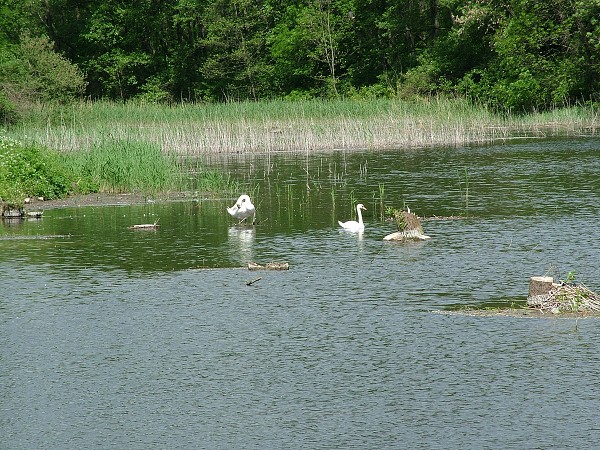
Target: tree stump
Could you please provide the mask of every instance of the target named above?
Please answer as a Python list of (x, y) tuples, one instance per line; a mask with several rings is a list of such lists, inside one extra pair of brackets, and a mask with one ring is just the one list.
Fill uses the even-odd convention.
[(552, 289), (558, 286), (554, 282), (553, 277), (541, 276), (534, 276), (530, 278), (529, 291), (527, 301), (528, 306), (538, 306), (544, 303), (550, 297), (550, 293)]

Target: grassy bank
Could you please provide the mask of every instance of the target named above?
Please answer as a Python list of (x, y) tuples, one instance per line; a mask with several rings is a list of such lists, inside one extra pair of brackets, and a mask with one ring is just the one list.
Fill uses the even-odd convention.
[(43, 105), (29, 115), (27, 120), (0, 133), (0, 201), (18, 203), (28, 196), (59, 198), (74, 193), (161, 192), (195, 190), (222, 195), (233, 194), (239, 187), (226, 176), (216, 171), (206, 171), (199, 165), (193, 168), (184, 167), (185, 158), (218, 153), (229, 153), (332, 150), (337, 149), (383, 149), (466, 145), (522, 136), (533, 137), (593, 134), (600, 125), (599, 113), (591, 108), (576, 107), (529, 115), (501, 115), (461, 99), (428, 98), (409, 101), (378, 99), (355, 101), (283, 101), (165, 106), (149, 104), (97, 102), (84, 102), (65, 107)]
[(27, 197), (42, 197), (46, 199), (60, 199), (72, 194), (107, 193), (154, 193), (176, 191), (201, 190), (203, 193), (230, 194), (237, 190), (237, 185), (218, 172), (197, 170), (192, 177), (175, 155), (163, 151), (159, 145), (145, 142), (136, 142), (113, 139), (106, 139), (101, 143), (95, 143), (86, 148), (56, 151), (37, 143), (19, 141), (0, 133), (0, 202), (19, 207)]
[(148, 104), (96, 102), (82, 103), (61, 109), (42, 108), (26, 122), (8, 131), (11, 135), (20, 139), (26, 136), (31, 142), (62, 151), (103, 146), (107, 140), (126, 141), (156, 145), (169, 154), (194, 156), (208, 153), (300, 151), (343, 149), (378, 149), (447, 146), (483, 143), (519, 136), (551, 136), (588, 133), (598, 128), (600, 121), (597, 111), (590, 108), (575, 107), (528, 115), (501, 115), (461, 99), (428, 98), (409, 101), (378, 99), (358, 101), (311, 101), (289, 102), (282, 101), (166, 106)]

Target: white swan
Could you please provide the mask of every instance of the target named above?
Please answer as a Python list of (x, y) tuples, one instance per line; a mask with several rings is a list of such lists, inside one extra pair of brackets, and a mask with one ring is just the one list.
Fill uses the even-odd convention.
[(366, 210), (363, 204), (358, 204), (356, 208), (357, 209), (358, 221), (348, 221), (344, 222), (338, 221), (339, 225), (343, 228), (350, 231), (363, 231), (365, 227), (363, 222), (361, 210)]
[(253, 224), (257, 223), (256, 222), (256, 211), (254, 206), (251, 201), (249, 196), (243, 193), (238, 199), (235, 204), (231, 207), (227, 208), (227, 212), (233, 217), (237, 219), (241, 223), (247, 219), (248, 217), (253, 216)]

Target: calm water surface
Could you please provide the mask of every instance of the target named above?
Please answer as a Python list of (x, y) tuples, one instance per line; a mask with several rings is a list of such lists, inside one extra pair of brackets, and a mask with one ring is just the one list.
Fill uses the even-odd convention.
[[(600, 441), (600, 321), (593, 319), (478, 317), (445, 313), (461, 306), (507, 305), (525, 301), (529, 276), (548, 273), (560, 278), (572, 269), (589, 288), (600, 291), (600, 141), (583, 139), (507, 143), (488, 147), (313, 155), (239, 156), (207, 162), (224, 168), (248, 187), (258, 210), (258, 226), (236, 226), (224, 210), (234, 199), (131, 206), (48, 210), (42, 219), (3, 224), (0, 233), (0, 449), (121, 448), (273, 448), (504, 448), (591, 448)], [(380, 218), (385, 205), (399, 208), (407, 205), (421, 216), (462, 217), (423, 222), (430, 241), (410, 245), (381, 241), (394, 227)], [(367, 205), (366, 231), (360, 235), (339, 231), (336, 221), (351, 219), (356, 201)], [(291, 269), (284, 272), (249, 272), (242, 268), (247, 262), (289, 261)], [(127, 226), (159, 220), (159, 231), (130, 231)], [(263, 277), (250, 287), (245, 282)]]

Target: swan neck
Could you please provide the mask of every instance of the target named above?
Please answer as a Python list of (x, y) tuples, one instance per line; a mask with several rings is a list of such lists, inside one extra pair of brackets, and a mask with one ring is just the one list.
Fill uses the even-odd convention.
[(361, 225), (363, 225), (363, 221), (361, 209), (358, 207), (357, 206), (358, 223)]

